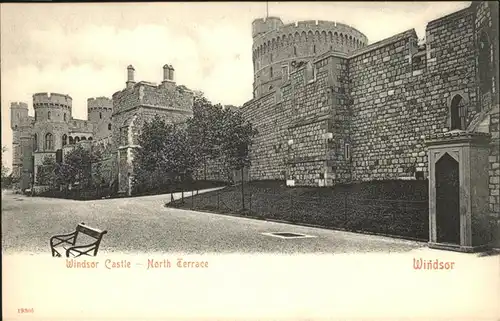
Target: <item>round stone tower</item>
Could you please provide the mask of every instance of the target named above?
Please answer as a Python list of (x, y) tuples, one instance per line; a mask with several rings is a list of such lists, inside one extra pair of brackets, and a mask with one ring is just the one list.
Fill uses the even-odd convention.
[(72, 118), (72, 98), (68, 95), (53, 93), (37, 93), (33, 95), (33, 105), (35, 113), (34, 136), (34, 151), (54, 152), (58, 149), (62, 149), (64, 135), (67, 135), (69, 122)]
[(368, 39), (364, 34), (354, 28), (344, 24), (327, 21), (301, 21), (284, 25), (280, 18), (274, 17), (270, 17), (263, 19), (255, 19), (252, 24), (252, 32), (253, 40), (252, 53), (254, 68), (254, 99), (280, 86), (282, 82), (282, 68), (289, 68), (289, 64), (294, 61), (310, 61), (322, 54), (329, 51), (333, 51), (347, 54), (367, 45)]
[(113, 103), (111, 99), (106, 97), (98, 97), (96, 98), (90, 98), (87, 100), (88, 118), (89, 121), (94, 124), (94, 139), (97, 140), (110, 136), (112, 132), (112, 127), (111, 120)]

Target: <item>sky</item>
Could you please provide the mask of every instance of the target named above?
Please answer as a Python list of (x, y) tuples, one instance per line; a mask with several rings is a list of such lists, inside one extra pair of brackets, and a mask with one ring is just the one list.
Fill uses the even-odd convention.
[[(21, 101), (28, 103), (32, 116), (32, 94), (39, 92), (55, 92), (70, 95), (73, 99), (73, 118), (87, 118), (86, 102), (88, 97), (109, 96), (125, 87), (126, 67), (131, 63), (135, 68), (135, 80), (160, 83), (162, 79), (162, 65), (169, 63), (175, 68), (175, 81), (194, 90), (201, 90), (211, 102), (240, 106), (252, 98), (252, 84), (253, 80), (251, 23), (254, 19), (266, 16), (266, 2), (145, 2), (141, 3), (16, 3), (0, 4), (0, 25), (1, 107), (2, 145), (9, 149), (2, 156), (2, 162), (10, 168), (12, 161), (12, 131), (10, 127), (10, 102)], [(372, 43), (386, 38), (414, 27), (420, 39), (425, 36), (425, 26), (430, 21), (469, 6), (469, 2), (268, 2), (269, 16), (278, 16), (286, 23), (303, 20), (328, 20), (348, 24), (365, 34)]]

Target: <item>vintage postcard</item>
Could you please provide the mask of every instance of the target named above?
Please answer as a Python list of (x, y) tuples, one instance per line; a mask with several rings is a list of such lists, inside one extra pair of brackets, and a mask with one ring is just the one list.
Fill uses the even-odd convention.
[(350, 2), (229, 2), (1, 3), (2, 239), (2, 314), (4, 320), (410, 320), (500, 320), (500, 203), (498, 2)]

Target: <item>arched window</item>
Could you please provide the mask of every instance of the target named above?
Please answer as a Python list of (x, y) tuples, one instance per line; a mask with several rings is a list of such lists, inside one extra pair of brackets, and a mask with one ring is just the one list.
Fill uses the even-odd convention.
[(82, 141), (87, 139), (85, 138), (87, 137), (82, 136), (81, 139)]
[(62, 137), (62, 144), (63, 146), (67, 145), (67, 136), (65, 133)]
[(297, 55), (297, 50), (296, 46), (294, 46), (293, 51), (294, 55)]
[(33, 139), (33, 151), (37, 151), (37, 134), (34, 134)]
[(111, 130), (111, 123), (109, 123), (108, 126), (108, 130)]
[(99, 114), (99, 118), (102, 119), (102, 113), (100, 112)]
[(47, 117), (49, 121), (51, 118), (51, 112), (49, 111)]
[(73, 138), (71, 135), (69, 138), (69, 144), (71, 145), (75, 143)]
[(68, 120), (67, 119), (66, 113), (63, 114), (64, 121)]
[(37, 119), (37, 112), (35, 111), (34, 117), (35, 115), (35, 122)]
[(479, 51), (478, 64), (480, 84), (481, 89), (483, 93), (489, 92), (491, 90), (492, 82), (491, 52), (491, 45), (488, 36), (485, 32), (482, 32), (479, 41)]
[(316, 53), (316, 45), (313, 45), (313, 53)]
[(51, 133), (47, 133), (45, 136), (45, 144), (44, 149), (47, 150), (53, 150), (53, 135)]
[(94, 139), (91, 137), (89, 137), (88, 140), (91, 141)]
[(464, 99), (459, 95), (457, 95), (452, 98), (450, 109), (450, 129), (452, 130), (456, 129), (465, 130), (466, 128), (466, 108)]
[(75, 144), (79, 142), (80, 141), (79, 137), (75, 137), (74, 140)]

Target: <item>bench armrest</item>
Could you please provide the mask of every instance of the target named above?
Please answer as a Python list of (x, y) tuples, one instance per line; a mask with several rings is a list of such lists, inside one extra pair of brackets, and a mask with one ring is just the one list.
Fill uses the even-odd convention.
[[(75, 238), (77, 233), (76, 231), (68, 234), (66, 234), (56, 235), (51, 237), (50, 240), (51, 247), (62, 243), (66, 243), (73, 244), (71, 240)], [(53, 244), (54, 239), (55, 240), (62, 241), (57, 244)]]
[[(97, 247), (99, 243), (99, 240), (92, 243), (85, 245), (72, 246), (66, 250), (66, 257), (69, 257), (72, 250), (78, 253), (79, 254), (74, 257), (82, 256), (80, 255), (86, 254), (91, 251), (94, 250), (94, 256), (96, 253), (98, 248)], [(79, 251), (80, 249), (85, 251)]]

